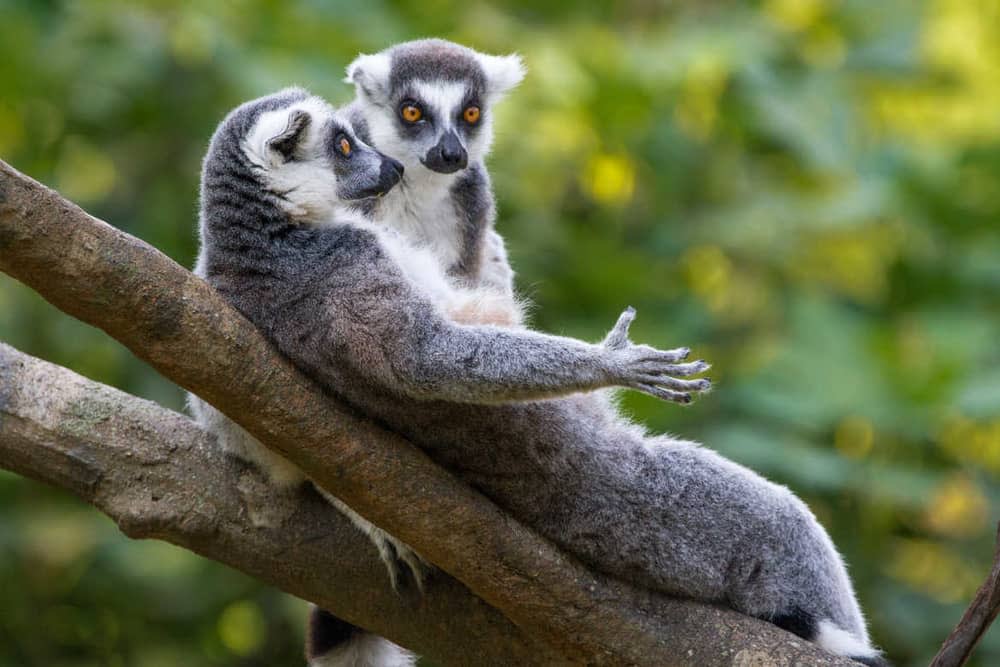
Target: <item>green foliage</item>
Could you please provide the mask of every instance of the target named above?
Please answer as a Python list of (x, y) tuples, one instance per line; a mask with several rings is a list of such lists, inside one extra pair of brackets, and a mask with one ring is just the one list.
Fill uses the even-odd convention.
[[(849, 562), (875, 636), (898, 665), (925, 665), (987, 570), (1000, 493), (1000, 236), (995, 225), (1000, 213), (1000, 4), (994, 0), (887, 1), (771, 0), (761, 3), (521, 2), (271, 2), (256, 0), (196, 4), (86, 0), (71, 3), (3, 1), (0, 13), (0, 157), (190, 267), (195, 251), (195, 215), (199, 161), (216, 122), (237, 102), (298, 82), (340, 103), (353, 94), (340, 78), (354, 54), (432, 33), (493, 52), (520, 51), (531, 74), (501, 110), (492, 168), (500, 203), (499, 229), (508, 239), (520, 286), (537, 304), (534, 321), (542, 329), (596, 340), (627, 303), (638, 307), (634, 338), (661, 346), (688, 345), (713, 362), (717, 391), (685, 410), (636, 395), (625, 396), (624, 406), (651, 427), (695, 438), (789, 486), (809, 502)], [(126, 542), (104, 518), (53, 491), (0, 472), (0, 665), (299, 665), (303, 605), (211, 563), (164, 545)], [(182, 393), (101, 333), (63, 316), (15, 282), (0, 276), (0, 339), (91, 377), (181, 410)], [(977, 665), (1000, 663), (1000, 635), (994, 630), (978, 650)]]

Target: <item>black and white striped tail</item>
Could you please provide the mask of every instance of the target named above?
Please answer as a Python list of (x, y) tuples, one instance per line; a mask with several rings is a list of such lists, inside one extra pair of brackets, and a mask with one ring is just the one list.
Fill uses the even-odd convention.
[(815, 642), (830, 652), (847, 657), (853, 661), (871, 667), (892, 667), (890, 663), (874, 648), (870, 644), (867, 636), (858, 637), (838, 627), (829, 620), (817, 620), (814, 615), (797, 606), (772, 616), (769, 620), (777, 626), (809, 641)]
[(308, 667), (412, 667), (417, 659), (413, 654), (381, 637), (370, 633), (341, 619), (326, 611), (315, 606), (311, 608), (305, 648)]

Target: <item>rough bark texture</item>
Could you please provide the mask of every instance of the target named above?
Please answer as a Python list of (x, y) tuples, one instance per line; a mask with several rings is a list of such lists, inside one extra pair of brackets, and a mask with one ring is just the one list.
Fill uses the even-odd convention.
[[(174, 382), (200, 395), (292, 461), (367, 518), (407, 542), (519, 627), (525, 638), (511, 634), (508, 650), (516, 643), (550, 647), (536, 662), (552, 664), (555, 651), (563, 661), (588, 664), (723, 665), (850, 665), (770, 625), (717, 607), (652, 595), (590, 572), (433, 464), (422, 452), (329, 398), (274, 351), (258, 332), (204, 283), (148, 245), (92, 217), (51, 191), (0, 161), (0, 269), (33, 288), (58, 308), (109, 333)], [(172, 482), (173, 494), (160, 494), (142, 478), (105, 494), (122, 494), (123, 529), (132, 534), (155, 536), (189, 546), (274, 583), (302, 597), (324, 604), (350, 619), (364, 617), (347, 609), (355, 601), (318, 595), (310, 586), (318, 560), (291, 566), (291, 554), (268, 550), (250, 538), (240, 543), (214, 528), (220, 508), (209, 505), (216, 488), (191, 477), (187, 506), (164, 508), (182, 498), (183, 474)], [(87, 499), (114, 481), (70, 445), (55, 446), (54, 438), (23, 438), (0, 449), (0, 463), (75, 490)], [(446, 664), (468, 664), (483, 655), (482, 664), (511, 664), (500, 650), (489, 660), (487, 646), (463, 658), (426, 638), (430, 627), (467, 612), (458, 607), (437, 613), (398, 615), (373, 628)], [(24, 449), (50, 445), (64, 453), (35, 459)], [(25, 469), (32, 460), (39, 460), (51, 475)], [(151, 422), (149, 432), (178, 428)], [(270, 556), (235, 553), (258, 548)], [(326, 545), (334, 552), (340, 543), (332, 539)], [(290, 545), (305, 537), (282, 537)]]
[(268, 506), (277, 510), (266, 517), (255, 515), (260, 505), (247, 501), (246, 494), (274, 493), (254, 470), (223, 455), (212, 438), (186, 417), (84, 378), (68, 370), (34, 358), (0, 343), (0, 467), (70, 491), (108, 515), (130, 537), (163, 539), (240, 570), (294, 594), (311, 599), (354, 623), (395, 635), (399, 640), (452, 664), (529, 664), (543, 647), (533, 645), (513, 624), (454, 580), (438, 572), (426, 595), (401, 598), (390, 589), (384, 569), (369, 541), (306, 484), (297, 494), (278, 494)]

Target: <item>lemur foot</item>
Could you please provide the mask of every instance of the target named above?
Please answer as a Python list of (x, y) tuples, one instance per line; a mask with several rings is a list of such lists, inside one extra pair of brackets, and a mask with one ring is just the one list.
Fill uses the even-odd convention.
[(408, 546), (377, 528), (373, 528), (369, 535), (387, 569), (393, 589), (400, 594), (404, 593), (407, 587), (406, 582), (408, 578), (415, 584), (418, 592), (423, 595), (425, 581), (433, 567)]
[(382, 561), (385, 565), (394, 591), (401, 594), (406, 591), (407, 571), (420, 594), (423, 594), (425, 581), (434, 568), (410, 547), (363, 518), (347, 505), (328, 492), (317, 486), (317, 490), (335, 507), (340, 511), (363, 533), (367, 536), (376, 548)]
[(686, 363), (677, 363), (685, 360), (690, 352), (689, 347), (663, 351), (647, 345), (636, 345), (629, 340), (628, 334), (629, 328), (636, 315), (635, 309), (630, 306), (620, 316), (614, 327), (603, 342), (603, 346), (612, 352), (611, 371), (614, 379), (619, 384), (668, 401), (685, 404), (692, 402), (691, 392), (705, 392), (711, 388), (711, 381), (706, 378), (691, 380), (682, 380), (672, 376), (684, 377), (700, 373), (711, 367), (703, 360)]

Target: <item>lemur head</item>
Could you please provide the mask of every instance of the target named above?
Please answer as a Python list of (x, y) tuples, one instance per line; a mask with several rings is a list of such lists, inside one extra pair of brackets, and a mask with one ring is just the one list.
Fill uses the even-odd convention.
[(248, 196), (277, 208), (297, 223), (326, 222), (346, 203), (381, 196), (398, 183), (403, 173), (403, 165), (377, 151), (358, 139), (348, 119), (323, 100), (299, 88), (291, 88), (244, 104), (229, 114), (216, 132), (205, 160), (202, 195), (203, 208), (213, 205), (212, 194), (220, 192), (216, 206), (225, 208), (228, 203), (246, 205)]
[(491, 56), (444, 40), (428, 39), (403, 43), (372, 55), (360, 55), (347, 68), (347, 81), (355, 85), (373, 145), (402, 161), (414, 176), (425, 170), (442, 174), (452, 174), (483, 160), (488, 153), (492, 142), (491, 106), (522, 80), (525, 72), (519, 55)]

